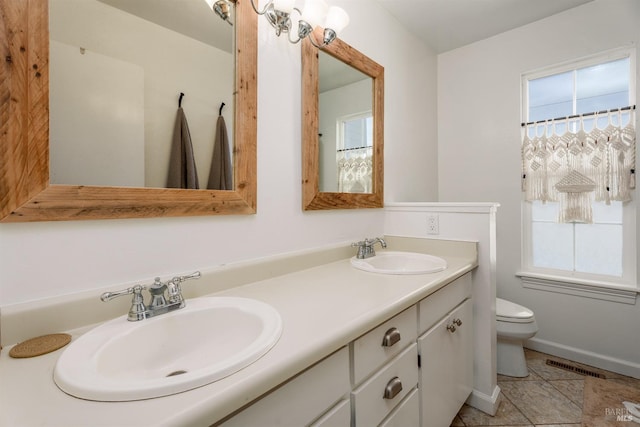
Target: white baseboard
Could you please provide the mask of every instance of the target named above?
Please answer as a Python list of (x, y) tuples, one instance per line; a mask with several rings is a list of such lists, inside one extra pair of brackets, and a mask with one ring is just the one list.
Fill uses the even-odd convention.
[(469, 406), (471, 406), (479, 410), (492, 416), (496, 415), (501, 399), (500, 388), (496, 385), (493, 391), (492, 395), (488, 395), (477, 390), (473, 389), (471, 394), (468, 398), (466, 402)]
[(633, 362), (604, 355), (540, 339), (534, 338), (525, 341), (524, 346), (527, 348), (570, 360), (631, 377), (640, 379), (640, 364)]

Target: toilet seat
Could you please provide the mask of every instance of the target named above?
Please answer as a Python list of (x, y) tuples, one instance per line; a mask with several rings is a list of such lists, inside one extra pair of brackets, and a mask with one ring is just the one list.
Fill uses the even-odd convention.
[(513, 323), (530, 323), (534, 321), (534, 313), (525, 307), (509, 301), (500, 298), (496, 298), (496, 320), (499, 321)]

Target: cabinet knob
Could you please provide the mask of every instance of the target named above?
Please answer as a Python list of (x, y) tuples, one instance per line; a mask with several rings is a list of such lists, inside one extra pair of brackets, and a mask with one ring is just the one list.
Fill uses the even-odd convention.
[(393, 377), (388, 383), (385, 388), (383, 399), (392, 399), (398, 395), (402, 390), (402, 385), (401, 380), (397, 377)]
[(449, 332), (454, 333), (456, 330), (456, 326), (453, 324), (448, 324), (446, 327), (446, 328)]
[(390, 347), (401, 340), (401, 336), (399, 330), (395, 327), (391, 327), (385, 334), (383, 338), (382, 345), (384, 347)]
[(462, 325), (462, 321), (458, 318), (457, 318), (453, 320), (453, 324), (454, 322), (457, 326), (461, 326)]

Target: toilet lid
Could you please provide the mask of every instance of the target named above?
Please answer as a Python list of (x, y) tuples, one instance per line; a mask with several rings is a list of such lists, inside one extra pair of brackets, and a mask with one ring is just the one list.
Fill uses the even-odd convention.
[(496, 302), (496, 319), (509, 322), (525, 322), (533, 320), (534, 314), (532, 311), (527, 308), (512, 302), (497, 297)]

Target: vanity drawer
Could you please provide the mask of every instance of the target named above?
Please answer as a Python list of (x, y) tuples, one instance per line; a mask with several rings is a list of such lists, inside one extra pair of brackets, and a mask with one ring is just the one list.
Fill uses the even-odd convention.
[(417, 306), (413, 306), (404, 311), (355, 340), (352, 344), (353, 370), (353, 384), (357, 385), (375, 370), (392, 358), (417, 339)]
[(417, 347), (415, 343), (403, 351), (378, 372), (359, 387), (352, 392), (352, 401), (355, 426), (376, 426), (416, 387), (418, 380)]
[(419, 304), (418, 328), (420, 335), (429, 329), (450, 311), (463, 301), (471, 296), (471, 273), (467, 273), (424, 299)]
[(347, 347), (344, 347), (258, 400), (220, 425), (227, 427), (267, 426), (290, 427), (308, 425), (328, 410), (332, 409), (336, 403), (348, 395), (350, 387), (348, 378), (349, 364)]
[(380, 425), (379, 427), (398, 427), (419, 426), (420, 422), (419, 393), (417, 388), (414, 388), (409, 394), (392, 412)]

